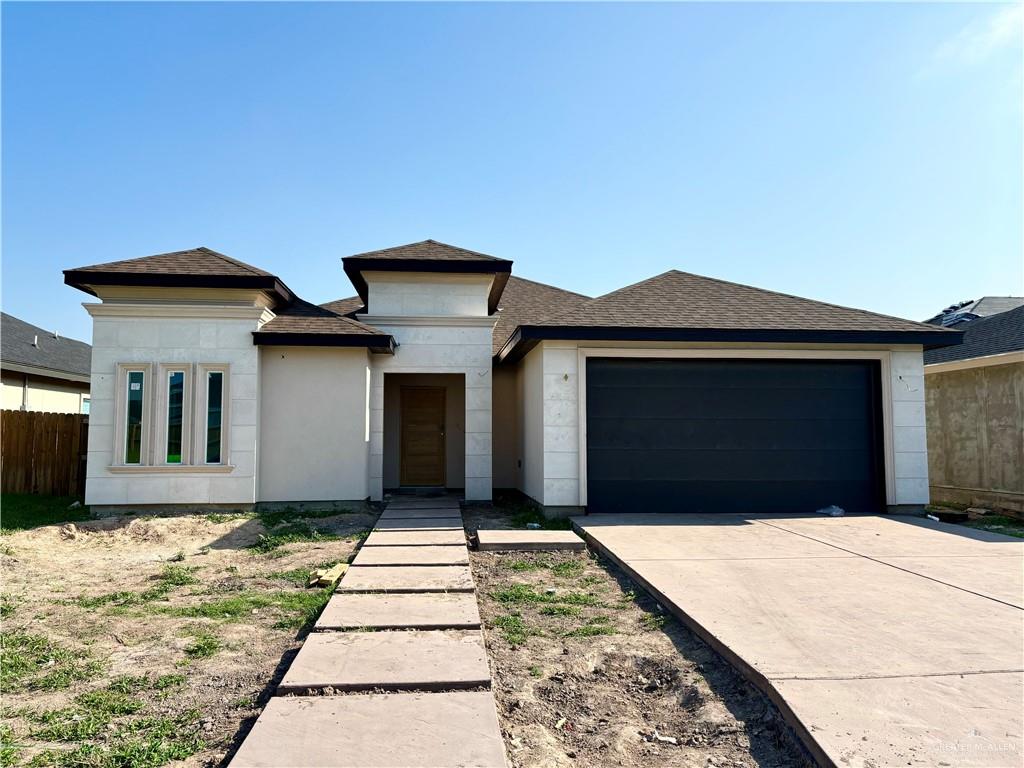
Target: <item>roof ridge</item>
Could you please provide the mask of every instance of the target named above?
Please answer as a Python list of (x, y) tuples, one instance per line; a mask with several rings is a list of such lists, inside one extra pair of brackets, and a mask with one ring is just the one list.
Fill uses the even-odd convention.
[(479, 257), (484, 260), (503, 261), (509, 261), (506, 259), (459, 246), (454, 245), (430, 238), (423, 240), (391, 246), (386, 248), (380, 248), (358, 253), (345, 257), (350, 259), (365, 258), (371, 258), (376, 254), (397, 251), (427, 244), (438, 246), (474, 256)]
[(267, 272), (251, 265), (228, 256), (205, 246), (199, 246), (191, 250), (202, 252), (216, 257), (230, 264), (247, 270), (253, 274), (259, 276), (263, 276), (268, 274)]
[(543, 287), (553, 289), (576, 296), (590, 300), (593, 300), (594, 297), (554, 285), (522, 277), (514, 274), (510, 276), (510, 280), (516, 280), (529, 283)]

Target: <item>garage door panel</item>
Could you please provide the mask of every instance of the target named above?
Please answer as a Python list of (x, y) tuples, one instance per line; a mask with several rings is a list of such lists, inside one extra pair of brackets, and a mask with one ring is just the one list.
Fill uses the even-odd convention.
[(878, 511), (882, 498), (878, 365), (871, 361), (671, 360), (590, 358), (587, 365), (587, 440), (588, 508), (592, 511), (622, 511), (629, 506), (647, 511), (758, 512), (810, 511), (834, 503), (853, 511)]
[[(602, 386), (588, 390), (588, 406), (593, 406), (592, 412), (603, 417), (658, 420), (678, 418), (687, 419), (710, 418), (755, 419), (764, 418), (767, 412), (777, 418), (801, 419), (816, 413), (828, 413), (830, 418), (862, 418), (862, 408), (855, 396), (859, 390), (842, 389), (786, 388), (758, 388), (752, 385), (727, 389), (672, 388), (667, 386), (627, 388)], [(644, 414), (637, 414), (634, 398), (623, 398), (624, 388), (634, 393), (636, 398), (642, 398), (646, 406)]]
[(766, 450), (784, 450), (788, 449), (827, 450), (861, 449), (870, 438), (870, 431), (861, 420), (847, 419), (824, 419), (822, 423), (791, 428), (792, 422), (785, 419), (745, 420), (742, 431), (734, 429), (733, 419), (658, 419), (636, 420), (618, 418), (614, 419), (590, 419), (588, 431), (588, 446), (593, 450), (624, 450), (649, 448), (652, 444), (667, 450), (721, 450), (747, 448)]

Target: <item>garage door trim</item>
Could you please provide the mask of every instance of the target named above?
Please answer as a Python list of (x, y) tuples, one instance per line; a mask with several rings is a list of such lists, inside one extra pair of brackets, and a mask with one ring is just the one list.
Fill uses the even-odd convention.
[(761, 349), (652, 349), (600, 347), (578, 347), (578, 384), (579, 474), (579, 502), (581, 506), (587, 506), (587, 359), (593, 357), (618, 358), (688, 359), (813, 360), (870, 360), (879, 362), (880, 376), (884, 463), (884, 484), (886, 504), (893, 505), (895, 496), (894, 479), (894, 454), (892, 433), (891, 370), (890, 352), (886, 350), (826, 350), (765, 348)]

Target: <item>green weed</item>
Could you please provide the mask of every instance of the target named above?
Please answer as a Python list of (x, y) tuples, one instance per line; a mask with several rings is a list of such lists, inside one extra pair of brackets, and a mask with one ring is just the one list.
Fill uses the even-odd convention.
[(582, 625), (572, 630), (563, 633), (563, 637), (575, 637), (579, 638), (603, 635), (615, 634), (618, 630), (608, 617), (597, 616), (589, 619)]
[(595, 606), (599, 604), (598, 598), (590, 594), (581, 592), (555, 592), (551, 594), (538, 592), (527, 584), (516, 584), (510, 587), (492, 592), (490, 596), (499, 602), (510, 604), (535, 603), (546, 604), (561, 604)]
[(539, 635), (540, 632), (529, 627), (524, 621), (520, 613), (513, 613), (496, 618), (494, 621), (495, 626), (501, 630), (503, 636), (510, 646), (515, 646), (522, 645), (531, 636)]
[(11, 692), (19, 690), (57, 690), (65, 688), (74, 682), (94, 677), (103, 669), (100, 663), (89, 658), (87, 653), (74, 652), (40, 635), (17, 632), (0, 634), (0, 690)]
[(555, 616), (576, 616), (580, 614), (582, 609), (577, 605), (549, 604), (543, 606), (540, 610), (540, 614)]

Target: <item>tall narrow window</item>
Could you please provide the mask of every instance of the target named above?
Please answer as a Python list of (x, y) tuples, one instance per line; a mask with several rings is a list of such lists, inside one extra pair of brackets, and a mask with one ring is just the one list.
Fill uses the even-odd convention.
[(223, 410), (222, 406), (223, 394), (223, 371), (208, 371), (207, 376), (207, 398), (206, 463), (216, 464), (222, 462), (222, 426)]
[(127, 371), (126, 423), (124, 464), (140, 464), (142, 451), (143, 410), (144, 398), (144, 371)]
[(166, 464), (182, 464), (184, 399), (185, 371), (169, 371), (168, 376), (167, 402), (166, 449)]

